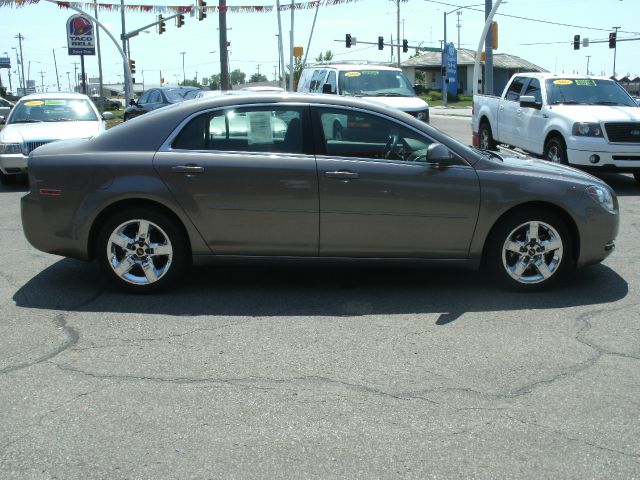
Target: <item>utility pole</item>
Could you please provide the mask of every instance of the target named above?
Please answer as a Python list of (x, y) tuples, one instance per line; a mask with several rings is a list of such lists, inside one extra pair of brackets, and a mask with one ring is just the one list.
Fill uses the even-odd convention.
[(294, 58), (293, 54), (294, 40), (294, 1), (296, 0), (291, 0), (290, 10), (291, 10), (290, 40), (290, 44), (289, 48), (290, 52), (290, 67), (289, 88), (289, 92), (293, 92), (294, 78)]
[(220, 76), (221, 86), (221, 90), (231, 90), (229, 70), (228, 42), (227, 37), (227, 23), (226, 15), (227, 11), (226, 0), (219, 0), (219, 29), (220, 59), (220, 67), (221, 71)]
[(41, 71), (37, 73), (39, 73), (41, 77), (41, 93), (44, 92), (44, 74), (45, 72), (41, 70)]
[(56, 75), (57, 87), (58, 91), (61, 91), (60, 84), (60, 82), (58, 72), (57, 62), (55, 52), (55, 48), (52, 49), (52, 50), (54, 61), (55, 71)]
[(68, 79), (68, 89), (70, 93), (72, 91), (71, 87), (70, 76), (70, 72), (66, 72)]
[(24, 62), (22, 44), (22, 40), (24, 40), (24, 36), (22, 36), (20, 32), (15, 38), (18, 38), (19, 41), (20, 59), (22, 74), (22, 82), (23, 94), (26, 94), (26, 81), (24, 71)]
[(400, 48), (400, 0), (395, 0), (397, 7), (397, 61), (398, 67), (399, 69), (401, 65)]
[(274, 64), (274, 82), (278, 81), (277, 80), (277, 68)]
[(622, 27), (618, 26), (616, 27), (612, 27), (615, 31), (616, 36), (616, 40), (614, 49), (614, 53), (613, 72), (613, 76), (615, 80), (616, 76), (616, 65), (617, 45), (617, 31)]
[(183, 86), (184, 86), (186, 81), (185, 68), (185, 56), (186, 52), (184, 51), (179, 53), (182, 55), (182, 61), (183, 79)]
[(284, 54), (283, 47), (282, 26), (281, 21), (280, 0), (276, 0), (277, 15), (278, 25), (278, 33), (279, 61), (280, 82), (280, 87), (285, 88), (285, 71)]
[(78, 79), (77, 72), (78, 62), (72, 62), (74, 66), (74, 71), (75, 87), (75, 91), (77, 92), (79, 91), (78, 86)]
[(591, 55), (587, 55), (586, 57), (587, 59), (587, 63), (586, 74), (589, 75), (589, 63)]
[[(130, 59), (128, 48), (128, 44), (127, 40), (125, 36), (126, 32), (125, 23), (125, 9), (124, 0), (120, 0), (121, 10), (121, 29), (122, 49), (124, 53), (128, 60)], [(129, 66), (127, 62), (123, 62), (123, 79), (125, 95), (125, 108), (127, 107), (132, 96), (130, 89), (129, 81), (127, 81), (127, 70)]]
[[(99, 95), (102, 96), (104, 95), (103, 86), (103, 79), (102, 62), (101, 55), (100, 32), (100, 28), (96, 25), (95, 32), (96, 30), (96, 38), (97, 50), (98, 62), (99, 84)], [(94, 16), (98, 21), (98, 12), (97, 3), (94, 3)], [(103, 106), (100, 108), (104, 108), (104, 104)]]
[[(494, 90), (493, 83), (493, 49), (492, 51), (493, 43), (492, 39), (493, 37), (493, 24), (489, 29), (485, 39), (485, 65), (484, 88), (484, 93), (487, 94), (492, 95)], [(493, 0), (485, 0), (485, 19), (488, 18), (493, 7)]]
[(460, 30), (461, 26), (460, 21), (460, 16), (462, 13), (461, 9), (456, 12), (457, 14), (457, 22), (456, 26), (458, 30), (458, 34), (457, 49), (460, 50)]

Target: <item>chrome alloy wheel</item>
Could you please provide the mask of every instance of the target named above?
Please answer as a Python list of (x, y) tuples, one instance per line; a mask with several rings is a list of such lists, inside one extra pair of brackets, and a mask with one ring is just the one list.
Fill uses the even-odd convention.
[(488, 129), (486, 127), (481, 129), (480, 134), (480, 149), (484, 150), (488, 150), (490, 146), (489, 133)]
[(562, 163), (562, 157), (560, 152), (560, 148), (556, 145), (552, 145), (549, 149), (547, 155), (547, 160), (554, 163)]
[(149, 285), (158, 281), (169, 271), (173, 257), (173, 248), (168, 236), (158, 225), (143, 219), (133, 219), (125, 222), (116, 227), (109, 237), (107, 244), (107, 253), (108, 262), (115, 274), (126, 282), (137, 285)]
[(503, 265), (509, 275), (518, 282), (524, 284), (532, 284), (544, 282), (554, 275), (559, 268), (563, 255), (563, 244), (562, 239), (557, 230), (547, 223), (538, 221), (530, 221), (520, 225), (511, 231), (503, 245), (502, 252)]

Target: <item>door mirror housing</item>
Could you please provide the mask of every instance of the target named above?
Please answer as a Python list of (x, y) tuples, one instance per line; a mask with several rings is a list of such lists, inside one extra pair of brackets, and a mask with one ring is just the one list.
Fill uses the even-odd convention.
[(102, 119), (105, 120), (111, 120), (115, 117), (114, 116), (111, 112), (103, 112), (102, 115)]
[(334, 90), (332, 85), (330, 84), (325, 83), (324, 85), (323, 83), (322, 92), (324, 94), (335, 94), (336, 92)]
[(416, 95), (420, 95), (424, 93), (424, 88), (423, 86), (419, 84), (415, 84), (414, 87), (413, 87), (416, 94)]
[(534, 96), (531, 96), (525, 95), (520, 97), (520, 107), (525, 108), (534, 108), (539, 110), (543, 107), (541, 102), (537, 102)]
[(450, 164), (453, 159), (453, 157), (449, 149), (444, 145), (440, 143), (432, 143), (427, 149), (427, 162), (435, 164), (439, 164), (446, 165)]

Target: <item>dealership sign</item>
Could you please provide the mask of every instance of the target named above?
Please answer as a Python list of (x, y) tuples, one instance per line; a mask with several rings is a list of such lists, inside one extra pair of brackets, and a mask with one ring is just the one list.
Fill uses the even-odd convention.
[(78, 14), (70, 17), (67, 21), (67, 29), (68, 51), (68, 55), (95, 55), (95, 29), (91, 20), (84, 16)]

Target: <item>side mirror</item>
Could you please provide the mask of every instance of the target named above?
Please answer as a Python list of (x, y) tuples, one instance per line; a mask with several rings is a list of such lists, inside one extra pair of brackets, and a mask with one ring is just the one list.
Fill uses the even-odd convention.
[(102, 119), (105, 120), (111, 120), (115, 117), (114, 116), (111, 112), (103, 112), (102, 115)]
[(415, 84), (413, 88), (414, 88), (415, 93), (418, 95), (420, 95), (424, 93), (424, 88), (423, 86), (419, 84)]
[(322, 91), (323, 94), (335, 94), (335, 92), (331, 84), (323, 84)]
[(432, 143), (427, 149), (427, 162), (435, 164), (441, 164), (448, 165), (453, 158), (451, 153), (449, 149), (444, 145), (439, 143)]
[(530, 96), (526, 95), (520, 97), (520, 107), (525, 108), (534, 108), (540, 110), (542, 107), (542, 103), (536, 101), (534, 96)]

